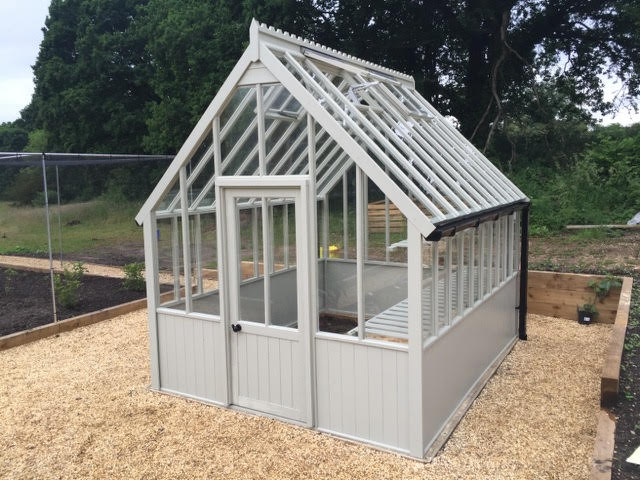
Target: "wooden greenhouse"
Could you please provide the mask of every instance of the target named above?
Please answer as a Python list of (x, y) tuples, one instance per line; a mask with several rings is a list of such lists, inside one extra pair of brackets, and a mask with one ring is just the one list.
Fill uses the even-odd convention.
[(526, 238), (528, 199), (416, 91), (412, 77), (254, 22), (249, 45), (135, 219), (144, 225), (152, 389), (236, 409), (268, 415), (422, 459), (435, 453), (470, 402), (519, 337), (525, 339), (526, 289), (526, 248), (521, 254), (521, 238)]

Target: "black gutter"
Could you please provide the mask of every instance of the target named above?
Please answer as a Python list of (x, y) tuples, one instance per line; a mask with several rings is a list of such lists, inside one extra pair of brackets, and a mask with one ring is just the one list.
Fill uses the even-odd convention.
[(522, 209), (521, 224), (521, 236), (520, 279), (520, 303), (518, 308), (519, 312), (519, 338), (522, 340), (527, 340), (526, 325), (527, 307), (528, 270), (528, 257), (529, 223), (529, 205)]
[(481, 223), (495, 220), (499, 217), (505, 215), (510, 214), (517, 210), (528, 208), (530, 201), (522, 199), (506, 204), (461, 216), (450, 220), (445, 220), (434, 223), (435, 230), (425, 239), (429, 241), (437, 241), (446, 236), (452, 236), (457, 232), (469, 228), (477, 227)]

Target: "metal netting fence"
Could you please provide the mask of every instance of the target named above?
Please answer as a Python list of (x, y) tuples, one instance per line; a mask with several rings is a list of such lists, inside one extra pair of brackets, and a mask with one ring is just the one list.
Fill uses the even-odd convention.
[[(120, 268), (127, 263), (144, 262), (142, 232), (134, 223), (134, 215), (173, 156), (169, 155), (157, 155), (0, 152), (0, 255), (5, 265), (26, 266), (47, 263), (49, 273), (49, 287), (51, 291), (51, 317), (55, 323), (59, 319), (54, 281), (56, 274), (76, 261), (114, 266)], [(10, 277), (3, 274), (2, 287), (8, 294)], [(32, 294), (42, 295), (41, 291)]]

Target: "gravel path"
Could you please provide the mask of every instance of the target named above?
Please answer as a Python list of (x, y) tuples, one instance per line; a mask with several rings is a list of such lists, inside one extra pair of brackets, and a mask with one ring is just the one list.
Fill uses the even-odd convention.
[[(0, 265), (4, 266), (25, 267), (32, 267), (45, 269), (49, 270), (49, 260), (45, 259), (29, 257), (0, 255)], [(122, 267), (117, 267), (92, 263), (84, 263), (87, 275), (94, 275), (111, 277), (116, 278), (124, 278), (124, 273)], [(160, 273), (160, 282), (169, 284), (173, 283), (173, 278), (170, 274)], [(56, 272), (63, 271), (60, 267), (60, 262), (54, 259), (53, 265)], [(63, 265), (68, 268), (72, 267), (72, 262), (63, 262)], [(184, 279), (181, 275), (181, 284), (184, 284)]]
[(429, 465), (270, 419), (252, 416), (149, 391), (146, 314), (144, 310), (0, 353), (0, 479), (29, 478), (212, 478), (319, 478), (370, 479), (374, 478), (475, 479), (587, 479), (594, 440), (599, 397), (599, 374), (611, 326), (592, 325), (587, 328), (566, 320), (531, 316), (528, 342), (519, 342), (465, 416), (440, 455)]

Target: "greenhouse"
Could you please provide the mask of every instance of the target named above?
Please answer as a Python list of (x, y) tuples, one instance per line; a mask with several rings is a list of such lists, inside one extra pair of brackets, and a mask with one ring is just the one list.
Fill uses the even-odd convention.
[(417, 92), (412, 77), (254, 22), (249, 45), (135, 219), (144, 226), (152, 389), (236, 409), (267, 415), (422, 459), (434, 456), (472, 400), (519, 337), (525, 339), (528, 198)]

